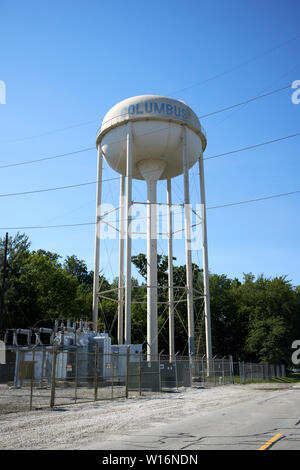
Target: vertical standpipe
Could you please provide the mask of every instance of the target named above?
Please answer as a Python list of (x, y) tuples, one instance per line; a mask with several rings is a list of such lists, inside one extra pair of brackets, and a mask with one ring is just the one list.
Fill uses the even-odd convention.
[(147, 358), (149, 361), (158, 359), (158, 330), (157, 307), (157, 221), (156, 192), (157, 182), (166, 167), (166, 163), (160, 160), (143, 160), (138, 163), (138, 167), (141, 174), (146, 181), (147, 185)]
[(98, 315), (99, 293), (99, 280), (100, 258), (100, 240), (101, 218), (101, 204), (102, 182), (102, 155), (101, 146), (99, 143), (98, 148), (97, 178), (96, 201), (96, 217), (95, 240), (94, 265), (93, 293), (93, 328), (96, 332), (98, 329)]

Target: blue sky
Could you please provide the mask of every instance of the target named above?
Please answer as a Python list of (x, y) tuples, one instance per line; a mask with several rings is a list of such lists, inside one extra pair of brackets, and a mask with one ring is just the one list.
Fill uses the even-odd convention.
[[(128, 97), (146, 93), (164, 95), (185, 100), (199, 116), (289, 84), (300, 78), (300, 38), (299, 23), (300, 5), (297, 0), (200, 1), (93, 1), (2, 1), (0, 23), (0, 80), (6, 81), (7, 103), (0, 106), (0, 166), (74, 151), (94, 146), (96, 133), (106, 112), (117, 102)], [(268, 276), (285, 275), (295, 284), (300, 284), (299, 217), (300, 196), (296, 195), (207, 211), (208, 221), (209, 264), (211, 272), (241, 278), (245, 271)], [(205, 162), (207, 207), (299, 190), (299, 137)], [(210, 156), (299, 132), (300, 106), (291, 102), (292, 88), (236, 109), (201, 120), (209, 141), (204, 156)], [(22, 196), (0, 197), (2, 237), (8, 227), (67, 224), (95, 221), (95, 184), (79, 188)], [(40, 189), (92, 181), (96, 179), (96, 149), (71, 156), (28, 165), (0, 169), (1, 194)], [(43, 248), (65, 256), (75, 254), (93, 268), (94, 226), (25, 230), (32, 242), (32, 249)], [(118, 242), (103, 242), (101, 266), (108, 278), (116, 275)], [(104, 184), (103, 199), (117, 204), (119, 182)], [(184, 263), (182, 245), (178, 242), (175, 246), (177, 261)], [(196, 177), (192, 176), (192, 197), (197, 198)], [(104, 172), (105, 179), (117, 176), (106, 166)], [(146, 188), (138, 186), (136, 198)], [(166, 249), (163, 241), (159, 243), (159, 250)], [(143, 248), (141, 244), (135, 247), (134, 254)], [(180, 198), (180, 181), (176, 187)], [(198, 252), (194, 261), (202, 260)]]

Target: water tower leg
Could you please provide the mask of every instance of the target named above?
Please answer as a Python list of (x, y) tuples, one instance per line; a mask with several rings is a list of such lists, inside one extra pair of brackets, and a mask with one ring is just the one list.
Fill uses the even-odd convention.
[(191, 240), (191, 222), (190, 218), (191, 214), (190, 207), (189, 182), (189, 173), (187, 153), (186, 128), (187, 127), (183, 126), (182, 151), (184, 178), (184, 210), (185, 232), (186, 260), (186, 274), (187, 296), (188, 327), (188, 333), (189, 355), (194, 356), (195, 352), (194, 329), (194, 320), (193, 297), (193, 288), (192, 265)]
[(121, 175), (120, 178), (120, 193), (119, 226), (119, 265), (118, 304), (118, 344), (123, 344), (124, 340), (124, 207), (125, 185), (125, 176)]
[(126, 168), (127, 185), (126, 192), (126, 255), (125, 288), (125, 334), (124, 336), (125, 344), (131, 344), (131, 246), (132, 242), (131, 237), (131, 217), (132, 195), (132, 127), (130, 121), (127, 125), (127, 145)]
[(102, 181), (102, 154), (101, 147), (99, 144), (98, 149), (97, 179), (96, 202), (96, 217), (95, 240), (94, 263), (93, 295), (93, 314), (92, 318), (93, 322), (93, 329), (97, 332), (98, 316), (99, 292), (99, 279), (100, 257), (100, 245), (101, 211), (101, 203)]
[(199, 160), (200, 188), (201, 199), (202, 221), (203, 245), (203, 268), (204, 290), (204, 308), (205, 322), (206, 344), (207, 371), (207, 375), (210, 375), (212, 360), (212, 352), (211, 329), (210, 299), (209, 282), (208, 259), (207, 236), (206, 211), (205, 189), (204, 180), (204, 172), (203, 155), (202, 151)]
[(171, 185), (171, 181), (169, 178), (167, 181), (167, 205), (168, 227), (168, 267), (169, 305), (169, 357), (171, 363), (175, 360), (175, 348), (174, 325), (174, 296), (173, 273), (173, 245), (172, 222), (172, 202)]

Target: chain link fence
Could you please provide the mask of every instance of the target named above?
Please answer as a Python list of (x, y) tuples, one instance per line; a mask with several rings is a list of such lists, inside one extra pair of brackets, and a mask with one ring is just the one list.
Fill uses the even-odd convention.
[(213, 359), (209, 364), (205, 357), (176, 357), (172, 360), (167, 356), (160, 355), (156, 358), (151, 360), (141, 353), (130, 354), (129, 349), (126, 354), (113, 353), (105, 354), (96, 347), (90, 350), (75, 347), (66, 349), (55, 346), (30, 346), (6, 347), (6, 364), (0, 364), (0, 414), (67, 405), (94, 401), (136, 397), (165, 392), (171, 392), (183, 388), (201, 385), (207, 387), (238, 383), (242, 384), (259, 380), (269, 380), (278, 377), (285, 377), (285, 367), (280, 365), (233, 362), (231, 358)]

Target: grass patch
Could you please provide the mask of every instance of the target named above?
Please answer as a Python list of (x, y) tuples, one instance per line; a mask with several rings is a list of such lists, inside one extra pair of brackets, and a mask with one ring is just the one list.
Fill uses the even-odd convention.
[(286, 377), (275, 377), (271, 379), (260, 379), (258, 378), (248, 379), (243, 382), (247, 384), (254, 383), (270, 383), (287, 384), (291, 383), (291, 384), (300, 382), (300, 373), (296, 373), (288, 372)]

